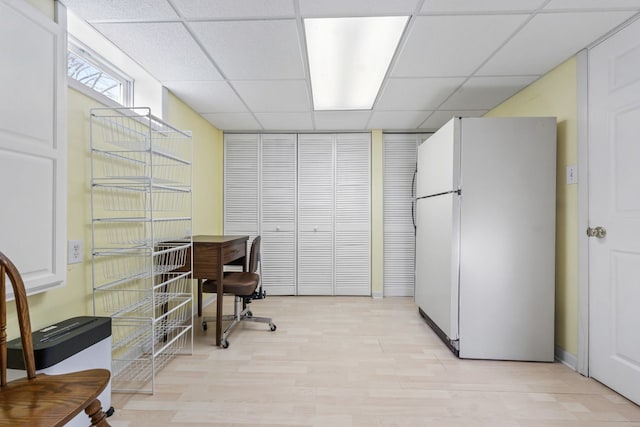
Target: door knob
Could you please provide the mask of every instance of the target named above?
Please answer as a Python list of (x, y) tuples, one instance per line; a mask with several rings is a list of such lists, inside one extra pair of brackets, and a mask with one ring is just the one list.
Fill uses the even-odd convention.
[(602, 238), (606, 237), (607, 232), (605, 228), (603, 227), (597, 226), (599, 227), (591, 228), (592, 227), (587, 228), (587, 235), (590, 237)]

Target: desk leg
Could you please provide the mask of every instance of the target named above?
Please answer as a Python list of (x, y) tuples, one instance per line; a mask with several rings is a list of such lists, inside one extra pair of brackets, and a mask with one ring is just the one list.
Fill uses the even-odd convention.
[(203, 305), (202, 300), (203, 296), (202, 289), (203, 280), (201, 279), (197, 279), (197, 293), (198, 297), (197, 306), (197, 310), (198, 318), (202, 317), (202, 307)]
[(216, 346), (221, 346), (222, 324), (223, 296), (223, 252), (220, 248), (218, 254), (217, 279), (217, 298), (216, 302), (217, 306), (216, 311)]

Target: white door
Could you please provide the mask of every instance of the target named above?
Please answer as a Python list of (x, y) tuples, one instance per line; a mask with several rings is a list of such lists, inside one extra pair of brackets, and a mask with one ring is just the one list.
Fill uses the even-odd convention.
[(371, 295), (370, 276), (370, 153), (371, 138), (369, 133), (358, 133), (354, 134), (336, 134), (335, 151), (336, 155), (335, 176), (335, 232), (334, 236), (335, 252), (335, 284), (334, 291), (335, 295), (355, 295), (366, 296)]
[(327, 134), (314, 135), (310, 134), (301, 134), (298, 138), (298, 268), (297, 295), (333, 295), (334, 283), (334, 192), (334, 150), (333, 135)]
[(383, 215), (384, 229), (383, 241), (384, 261), (384, 275), (383, 296), (414, 296), (415, 242), (415, 231), (414, 224), (415, 218), (414, 191), (415, 185), (414, 178), (417, 156), (417, 146), (429, 136), (425, 134), (393, 134), (385, 133), (383, 137), (384, 150), (383, 177), (384, 211)]
[(266, 134), (261, 136), (260, 200), (261, 218), (260, 232), (262, 236), (262, 276), (263, 284), (268, 294), (275, 295), (294, 295), (296, 290), (295, 260), (296, 248), (296, 235), (295, 231), (296, 217), (296, 134)]
[(590, 50), (589, 55), (589, 224), (591, 228), (604, 227), (607, 236), (589, 238), (589, 374), (640, 405), (640, 338), (637, 329), (640, 324), (640, 92), (640, 20)]

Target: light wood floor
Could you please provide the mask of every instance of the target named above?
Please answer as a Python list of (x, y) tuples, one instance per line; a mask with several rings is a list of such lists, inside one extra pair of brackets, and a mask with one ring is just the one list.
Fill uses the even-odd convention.
[[(411, 298), (313, 297), (271, 297), (251, 304), (254, 315), (272, 315), (278, 331), (270, 332), (265, 324), (250, 323), (232, 332), (228, 350), (213, 346), (215, 335), (213, 326), (205, 333), (196, 323), (193, 356), (179, 356), (156, 376), (156, 391), (154, 395), (115, 393), (111, 401), (117, 412), (109, 419), (113, 427), (139, 426), (322, 426), (331, 427), (354, 426), (370, 427), (393, 426), (405, 427), (420, 426), (576, 426), (640, 426), (640, 408), (593, 380), (584, 377), (559, 363), (532, 363), (457, 359), (444, 346), (419, 316)], [(214, 314), (212, 305), (205, 309), (205, 314)]]

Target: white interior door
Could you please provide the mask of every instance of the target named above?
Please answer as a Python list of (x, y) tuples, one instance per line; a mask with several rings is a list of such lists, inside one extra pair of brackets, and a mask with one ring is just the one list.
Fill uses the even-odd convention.
[(335, 231), (334, 235), (335, 255), (334, 263), (335, 267), (334, 290), (334, 295), (371, 295), (370, 274), (370, 153), (371, 138), (369, 133), (358, 133), (354, 134), (336, 134), (335, 151)]
[(327, 134), (300, 134), (298, 140), (298, 269), (297, 294), (302, 295), (333, 295), (334, 281), (334, 163), (334, 150), (333, 135)]
[(637, 329), (640, 321), (640, 192), (640, 20), (633, 23), (589, 51), (589, 224), (591, 228), (604, 227), (607, 236), (589, 238), (589, 374), (640, 405), (640, 341)]
[(262, 237), (262, 276), (263, 284), (268, 294), (275, 295), (294, 295), (296, 290), (295, 260), (296, 248), (296, 134), (266, 134), (261, 136), (261, 169), (260, 189), (261, 223), (260, 230)]

